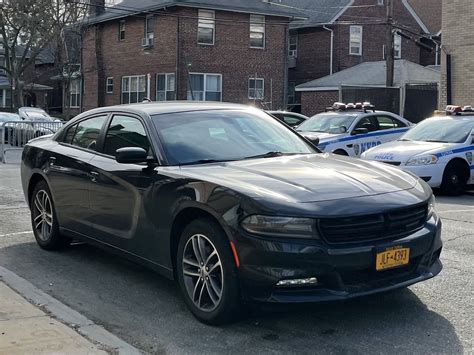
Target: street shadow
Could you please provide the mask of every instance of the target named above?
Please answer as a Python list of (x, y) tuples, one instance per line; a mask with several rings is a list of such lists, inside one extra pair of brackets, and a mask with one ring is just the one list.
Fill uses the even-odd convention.
[(181, 353), (267, 353), (271, 352), (284, 353), (391, 353), (395, 350), (400, 353), (463, 353), (463, 348), (450, 321), (439, 314), (430, 310), (411, 290), (407, 289), (343, 302), (294, 306), (252, 306), (246, 316), (238, 323), (217, 328), (204, 325), (195, 320), (187, 309), (174, 282), (168, 280), (145, 268), (87, 244), (77, 244), (61, 252), (46, 252), (29, 242), (10, 246), (0, 249), (0, 265), (28, 280), (44, 291), (131, 343), (150, 353), (174, 352)]

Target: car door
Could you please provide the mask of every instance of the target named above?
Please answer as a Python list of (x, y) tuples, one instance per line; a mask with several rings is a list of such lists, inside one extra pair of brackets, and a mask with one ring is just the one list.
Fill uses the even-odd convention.
[(67, 127), (63, 135), (51, 150), (51, 155), (48, 159), (47, 175), (55, 202), (60, 227), (87, 235), (91, 234), (91, 215), (89, 196), (89, 191), (91, 183), (91, 171), (90, 160), (94, 157), (102, 128), (106, 124), (107, 116), (103, 114), (97, 116), (89, 117), (71, 126)]
[(356, 123), (351, 133), (353, 137), (347, 145), (348, 149), (349, 155), (358, 157), (366, 150), (370, 148), (379, 144), (378, 129), (377, 124), (373, 116), (362, 116)]
[(384, 143), (393, 141), (399, 138), (406, 130), (402, 129), (407, 127), (406, 124), (395, 118), (388, 115), (377, 115), (375, 117), (378, 129), (380, 131), (379, 138), (380, 142)]
[(93, 219), (94, 237), (102, 242), (106, 243), (127, 251), (141, 255), (151, 259), (156, 253), (154, 246), (150, 241), (156, 233), (153, 225), (146, 216), (145, 207), (146, 202), (151, 200), (153, 184), (157, 174), (154, 169), (146, 164), (120, 164), (115, 159), (115, 153), (117, 149), (127, 147), (139, 147), (148, 151), (150, 155), (154, 156), (148, 133), (143, 120), (139, 117), (128, 114), (117, 113), (111, 116), (108, 123), (100, 153), (91, 160), (93, 180), (89, 194)]

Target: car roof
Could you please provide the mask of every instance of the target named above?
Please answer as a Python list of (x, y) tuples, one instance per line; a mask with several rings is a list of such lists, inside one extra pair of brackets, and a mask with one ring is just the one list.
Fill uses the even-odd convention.
[(439, 116), (435, 116), (425, 119), (428, 120), (432, 121), (437, 120), (448, 120), (459, 121), (472, 122), (474, 119), (474, 114), (472, 115), (453, 115)]
[(183, 101), (174, 101), (170, 102), (150, 102), (134, 104), (130, 104), (111, 106), (94, 109), (86, 112), (78, 116), (79, 117), (86, 115), (116, 111), (135, 113), (145, 113), (149, 115), (154, 115), (185, 112), (194, 111), (219, 110), (242, 110), (255, 109), (255, 107), (246, 105), (238, 104), (215, 102), (205, 102)]

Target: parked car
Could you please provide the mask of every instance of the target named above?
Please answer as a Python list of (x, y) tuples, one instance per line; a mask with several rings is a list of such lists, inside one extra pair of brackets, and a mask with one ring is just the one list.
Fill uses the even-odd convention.
[(21, 124), (16, 125), (13, 133), (14, 139), (16, 145), (24, 145), (31, 139), (36, 138), (40, 136), (52, 134), (56, 132), (63, 125), (63, 121), (51, 117), (42, 109), (31, 107), (23, 107), (18, 110), (18, 114), (23, 121)]
[(446, 111), (450, 114), (442, 117), (434, 117), (424, 120), (397, 140), (369, 150), (362, 155), (362, 159), (374, 160), (393, 165), (417, 175), (434, 188), (441, 188), (447, 192), (454, 195), (462, 193), (467, 184), (474, 184), (474, 164), (473, 160), (474, 146), (474, 111), (467, 107), (464, 111), (458, 111), (459, 115), (453, 114), (451, 110)]
[(388, 165), (323, 154), (287, 126), (254, 108), (233, 104), (177, 102), (164, 105), (152, 103), (99, 108), (82, 114), (70, 121), (53, 136), (36, 138), (25, 145), (21, 170), (23, 190), (30, 207), (33, 232), (39, 246), (47, 250), (62, 248), (75, 238), (110, 249), (178, 281), (186, 304), (197, 319), (210, 324), (221, 324), (232, 320), (239, 315), (243, 302), (297, 303), (347, 299), (403, 287), (434, 277), (441, 271), (441, 223), (436, 213), (433, 192), (423, 180)]
[(412, 127), (413, 124), (407, 120), (395, 114), (384, 111), (376, 111), (374, 106), (368, 103), (362, 104), (349, 104), (335, 103), (330, 112), (327, 112), (315, 115), (300, 125), (297, 129), (298, 132), (311, 141), (315, 141), (319, 149), (326, 152), (349, 156), (358, 157), (365, 151), (373, 147), (383, 143), (395, 140)]
[(285, 123), (289, 126), (295, 128), (299, 126), (301, 124), (308, 119), (308, 117), (298, 113), (283, 111), (265, 111), (268, 113), (281, 121)]
[(14, 122), (21, 121), (19, 115), (11, 113), (1, 112), (0, 113), (0, 134), (4, 133), (4, 143), (9, 143), (9, 141), (11, 141), (10, 137), (12, 137), (12, 132), (14, 129), (14, 124), (6, 122)]

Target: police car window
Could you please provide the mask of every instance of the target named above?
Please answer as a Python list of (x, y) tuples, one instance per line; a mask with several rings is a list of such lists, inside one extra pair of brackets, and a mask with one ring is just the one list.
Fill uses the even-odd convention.
[(285, 115), (283, 118), (284, 122), (289, 125), (292, 126), (297, 125), (303, 121), (303, 119), (292, 116)]
[(364, 128), (368, 130), (368, 132), (378, 131), (377, 130), (377, 128), (375, 124), (371, 121), (370, 117), (363, 117), (358, 123), (355, 128), (355, 129)]
[(420, 123), (402, 136), (399, 140), (435, 142), (450, 143), (462, 143), (466, 141), (472, 129), (474, 129), (474, 120), (470, 121), (453, 119), (429, 119)]
[(379, 127), (380, 130), (394, 129), (396, 128), (405, 127), (405, 125), (399, 121), (391, 117), (387, 116), (377, 116), (377, 120)]
[(298, 127), (297, 131), (306, 132), (321, 132), (337, 134), (340, 133), (346, 133), (353, 123), (357, 116), (358, 115), (342, 114), (327, 113), (323, 113), (314, 116), (311, 118), (305, 121)]

